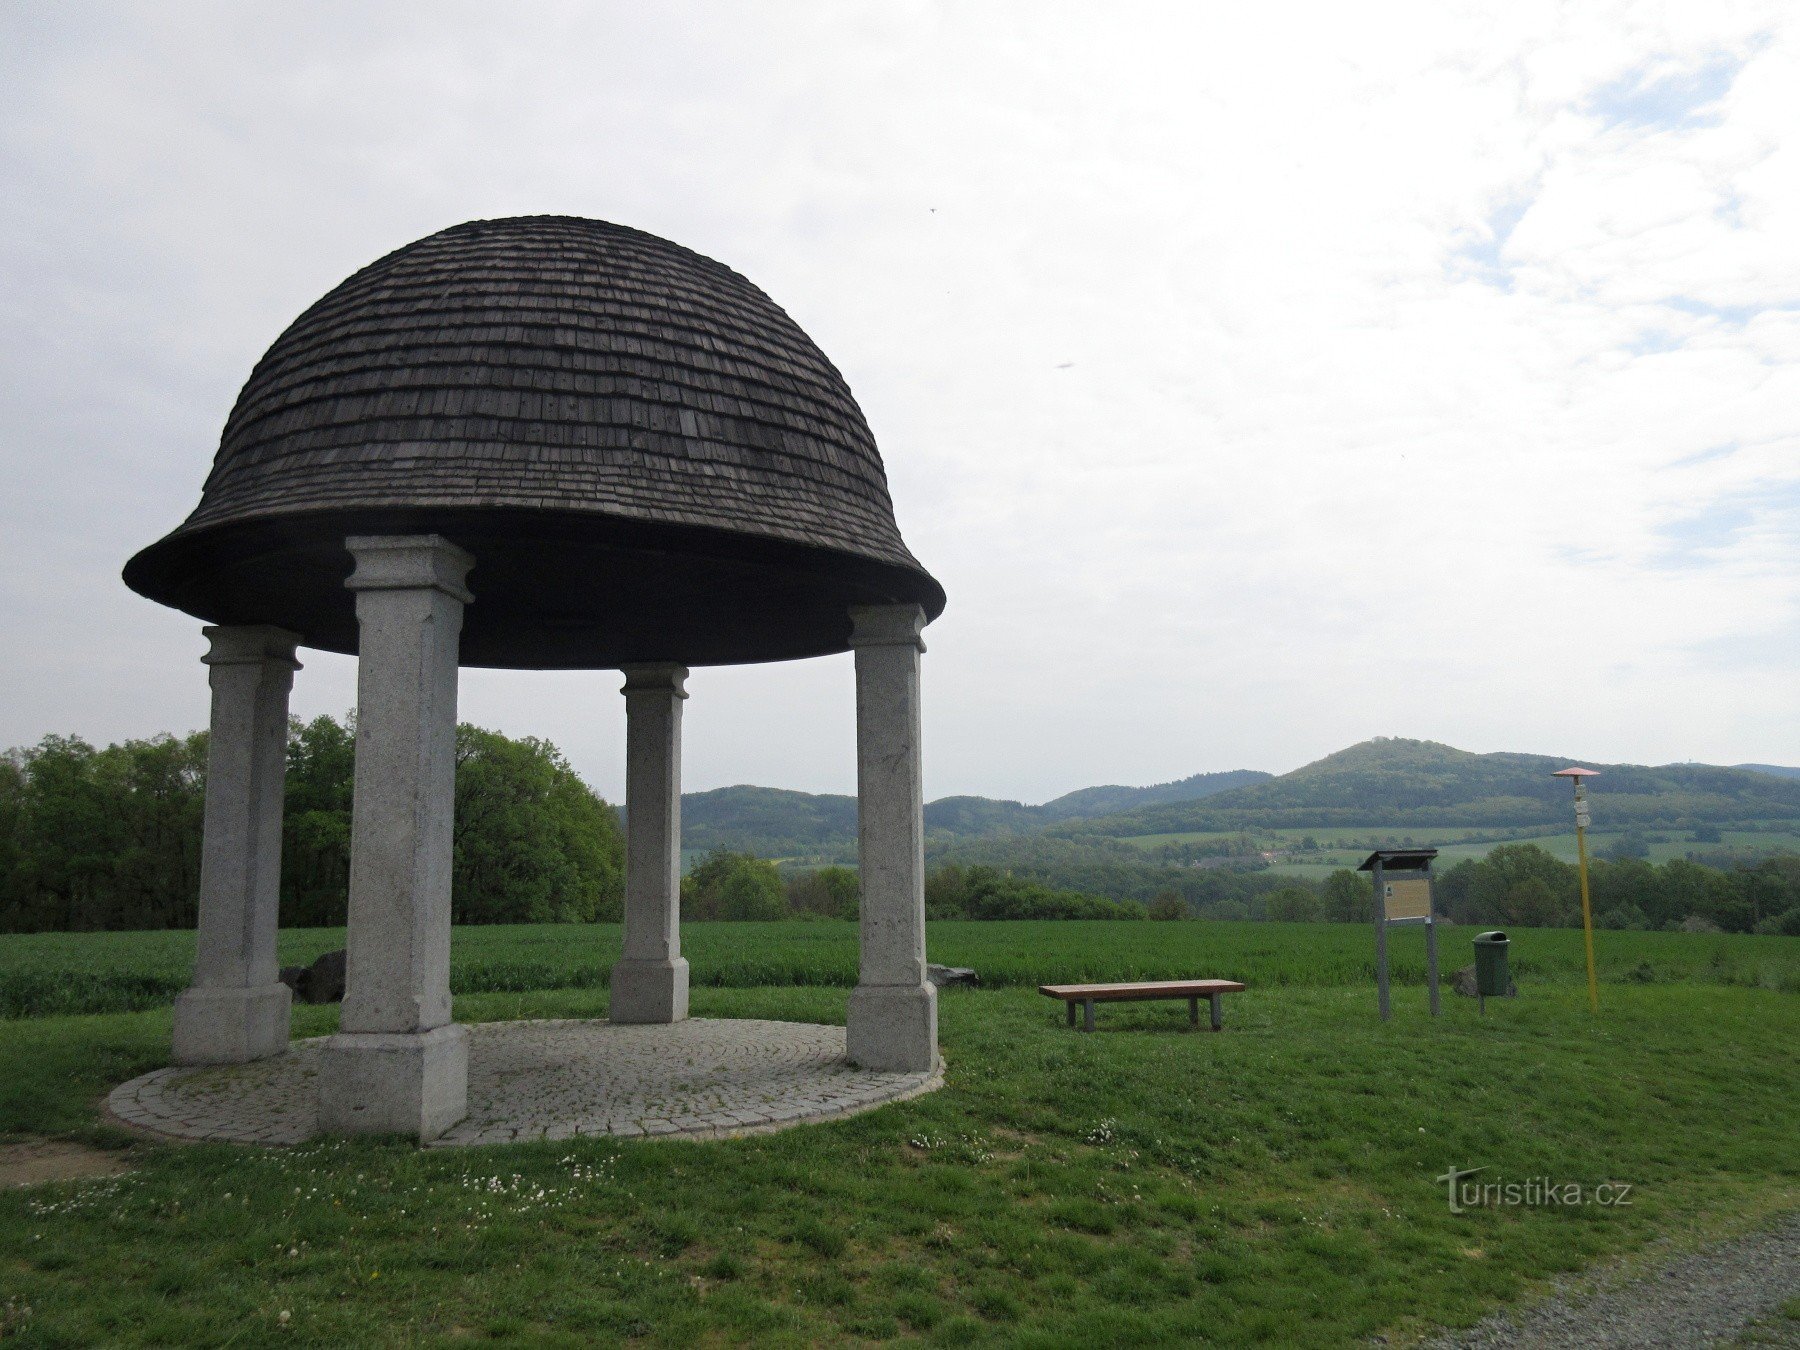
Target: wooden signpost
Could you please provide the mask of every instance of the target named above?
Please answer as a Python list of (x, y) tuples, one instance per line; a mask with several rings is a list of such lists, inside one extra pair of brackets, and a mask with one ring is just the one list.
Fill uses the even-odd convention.
[(1440, 1015), (1440, 1000), (1436, 932), (1431, 873), (1431, 862), (1437, 855), (1437, 849), (1396, 849), (1374, 851), (1357, 870), (1371, 872), (1374, 886), (1378, 995), (1380, 1015), (1386, 1021), (1391, 1014), (1386, 932), (1391, 925), (1424, 924), (1426, 936), (1430, 1012), (1433, 1017)]

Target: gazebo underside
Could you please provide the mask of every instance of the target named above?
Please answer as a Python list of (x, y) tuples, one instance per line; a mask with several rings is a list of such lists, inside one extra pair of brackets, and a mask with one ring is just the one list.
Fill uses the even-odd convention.
[[(694, 1019), (668, 1024), (624, 1025), (585, 1019), (471, 1024), (467, 1117), (429, 1144), (439, 1148), (577, 1138), (717, 1137), (764, 1132), (850, 1115), (941, 1087), (941, 1065), (924, 1072), (881, 1072), (859, 1069), (847, 1060), (843, 1027), (746, 1019)], [(296, 1042), (286, 1054), (241, 1064), (162, 1068), (126, 1083), (108, 1096), (108, 1111), (124, 1124), (171, 1138), (273, 1145), (299, 1144), (318, 1134), (318, 1075), (326, 1037)]]

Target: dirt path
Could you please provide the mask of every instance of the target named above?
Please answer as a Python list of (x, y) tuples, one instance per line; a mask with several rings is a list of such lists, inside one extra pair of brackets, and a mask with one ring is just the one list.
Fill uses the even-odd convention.
[(130, 1169), (120, 1154), (78, 1144), (40, 1139), (0, 1143), (0, 1189), (51, 1182), (121, 1174)]

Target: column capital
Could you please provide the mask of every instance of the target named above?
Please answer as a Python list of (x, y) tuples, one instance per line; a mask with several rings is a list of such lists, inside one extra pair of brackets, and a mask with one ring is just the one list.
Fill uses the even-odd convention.
[(209, 640), (209, 650), (201, 659), (203, 663), (212, 666), (277, 662), (287, 664), (293, 671), (302, 668), (295, 658), (295, 650), (300, 640), (299, 635), (276, 627), (264, 625), (217, 625), (202, 627), (202, 634)]
[(677, 698), (686, 698), (685, 681), (689, 673), (687, 666), (671, 663), (643, 663), (625, 665), (619, 668), (625, 680), (620, 692), (660, 691), (672, 693)]
[(438, 534), (413, 535), (364, 535), (347, 537), (345, 543), (357, 566), (344, 585), (351, 590), (434, 589), (466, 604), (475, 598), (465, 585), (467, 574), (476, 562), (474, 556)]
[(852, 648), (876, 646), (911, 646), (922, 652), (925, 648), (921, 634), (927, 620), (921, 606), (909, 604), (879, 606), (852, 606), (849, 611), (852, 623), (850, 642)]

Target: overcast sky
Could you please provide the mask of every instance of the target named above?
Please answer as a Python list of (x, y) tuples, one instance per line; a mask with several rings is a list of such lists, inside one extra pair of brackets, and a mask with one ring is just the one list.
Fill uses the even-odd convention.
[[(548, 212), (594, 216), (659, 233), (737, 268), (787, 308), (847, 376), (883, 449), (904, 536), (950, 594), (925, 656), (926, 790), (1040, 800), (1092, 782), (1141, 784), (1238, 766), (1283, 771), (1378, 733), (1612, 761), (1800, 762), (1800, 29), (1793, 4), (1200, 5), (997, 3), (72, 4), (3, 0), (0, 15), (0, 745), (68, 732), (99, 742), (205, 725), (207, 696), (197, 622), (128, 593), (118, 568), (192, 509), (232, 400), (259, 354), (304, 307), (355, 269), (411, 240), (469, 218)], [(686, 786), (752, 782), (830, 792), (853, 787), (852, 674), (840, 659), (694, 673), (687, 707)], [(464, 672), (464, 719), (555, 741), (603, 794), (621, 790), (623, 713), (616, 675)], [(355, 699), (352, 661), (313, 652), (295, 686), (295, 711), (342, 713)]]

